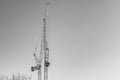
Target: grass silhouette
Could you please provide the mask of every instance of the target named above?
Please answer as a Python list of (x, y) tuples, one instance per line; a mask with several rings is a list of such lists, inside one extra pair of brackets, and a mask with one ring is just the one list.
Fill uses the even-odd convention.
[(14, 73), (13, 75), (9, 77), (5, 75), (2, 75), (0, 76), (0, 80), (31, 80), (32, 77), (30, 76), (25, 75), (23, 74), (24, 75), (19, 74), (15, 75)]

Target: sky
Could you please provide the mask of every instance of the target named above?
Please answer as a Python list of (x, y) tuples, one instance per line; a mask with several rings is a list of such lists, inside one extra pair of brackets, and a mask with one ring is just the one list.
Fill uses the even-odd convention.
[[(50, 51), (50, 62), (51, 64), (49, 68), (49, 80), (120, 80), (120, 43), (120, 22), (119, 24), (120, 18), (120, 12), (119, 8), (120, 0), (49, 0), (51, 4), (49, 10), (49, 14), (47, 28), (47, 38), (48, 44)], [(32, 75), (33, 80), (37, 80), (37, 71), (33, 72), (30, 71), (31, 66), (36, 66), (34, 59), (33, 54), (38, 38), (42, 36), (42, 30), (43, 24), (42, 19), (44, 16), (45, 4), (45, 0), (0, 0), (0, 74), (8, 75), (20, 73), (23, 74)], [(39, 49), (36, 53), (39, 54)]]

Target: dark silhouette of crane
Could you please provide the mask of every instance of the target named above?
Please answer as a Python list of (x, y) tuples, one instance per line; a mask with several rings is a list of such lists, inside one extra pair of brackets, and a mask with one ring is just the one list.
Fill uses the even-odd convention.
[[(46, 34), (46, 29), (47, 25), (45, 24), (47, 24), (48, 10), (50, 4), (47, 0), (46, 3), (46, 7), (45, 12), (44, 16), (45, 15), (43, 19), (43, 34), (41, 43), (40, 48), (41, 46), (40, 51), (39, 57), (37, 57), (36, 52), (33, 53), (35, 61), (36, 61), (36, 66), (32, 67), (31, 66), (31, 71), (33, 71), (37, 70), (38, 72), (38, 80), (48, 80), (48, 68), (50, 64), (49, 59), (49, 51), (48, 44), (46, 38), (47, 37)], [(37, 48), (34, 49), (37, 50)], [(42, 76), (43, 73), (44, 76)]]

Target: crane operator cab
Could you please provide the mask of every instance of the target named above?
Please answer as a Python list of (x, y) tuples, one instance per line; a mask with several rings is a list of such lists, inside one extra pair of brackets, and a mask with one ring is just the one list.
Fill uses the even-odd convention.
[(45, 61), (45, 67), (49, 67), (50, 63), (51, 62)]
[(40, 70), (41, 69), (41, 65), (38, 65), (34, 67), (31, 67), (31, 70), (32, 72), (36, 70)]

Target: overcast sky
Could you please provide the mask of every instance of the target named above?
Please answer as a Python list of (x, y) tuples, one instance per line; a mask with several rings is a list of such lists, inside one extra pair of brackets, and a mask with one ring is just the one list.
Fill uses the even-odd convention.
[[(49, 80), (120, 80), (120, 36), (119, 38), (120, 32), (120, 0), (49, 0), (51, 4), (49, 11), (49, 17), (47, 33), (48, 33), (47, 37), (48, 43), (50, 50), (50, 60), (51, 64), (49, 68)], [(9, 75), (13, 73), (21, 73), (32, 75), (34, 79), (36, 75), (37, 77), (37, 72), (31, 72), (30, 67), (35, 65), (35, 62), (33, 56), (34, 49), (36, 45), (38, 38), (39, 34), (42, 35), (42, 29), (43, 25), (42, 20), (45, 7), (44, 0), (0, 0), (0, 74)]]

